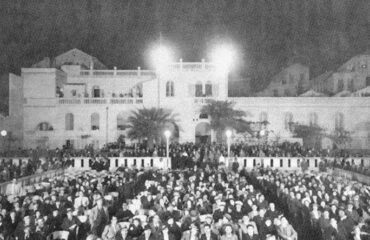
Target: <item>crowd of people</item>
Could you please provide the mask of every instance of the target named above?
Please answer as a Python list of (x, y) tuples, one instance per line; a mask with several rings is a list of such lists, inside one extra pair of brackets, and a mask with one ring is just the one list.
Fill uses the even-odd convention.
[(67, 160), (52, 159), (44, 160), (43, 161), (38, 158), (29, 158), (24, 161), (21, 159), (4, 158), (0, 158), (0, 183), (5, 182), (11, 181), (13, 179), (17, 179), (19, 178), (41, 173), (50, 170), (58, 169), (64, 167), (68, 164)]
[(283, 213), (276, 208), (274, 202), (268, 202), (264, 194), (256, 188), (249, 180), (250, 176), (244, 171), (239, 173), (230, 171), (213, 169), (208, 166), (204, 169), (200, 170), (196, 166), (192, 169), (170, 171), (152, 170), (142, 171), (126, 169), (116, 172), (100, 171), (76, 172), (45, 180), (47, 182), (42, 189), (27, 187), (23, 194), (10, 196), (0, 196), (1, 209), (0, 220), (0, 239), (38, 239), (42, 240), (54, 233), (55, 237), (59, 237), (68, 235), (68, 239), (132, 240), (136, 239), (145, 240), (257, 240), (271, 240), (279, 237), (285, 239), (297, 239), (297, 234)]
[[(83, 149), (64, 148), (62, 149), (19, 149), (0, 153), (0, 157), (30, 157), (41, 156), (49, 158), (76, 157), (97, 157), (101, 156), (110, 157), (166, 157), (166, 144), (161, 144), (150, 147), (146, 144), (135, 144), (129, 145), (116, 143), (114, 144), (109, 144), (98, 150), (91, 145), (87, 146)], [(316, 156), (325, 157), (343, 158), (358, 157), (364, 157), (369, 155), (365, 152), (359, 153), (354, 153), (344, 150), (335, 150), (308, 148), (304, 147), (298, 142), (294, 143), (284, 142), (280, 144), (262, 144), (254, 145), (243, 143), (237, 143), (231, 144), (230, 153), (232, 157), (318, 157)], [(204, 160), (216, 161), (220, 155), (227, 156), (227, 144), (214, 143), (192, 143), (194, 142), (180, 143), (174, 142), (169, 145), (169, 155), (173, 156), (178, 155), (185, 155), (190, 156), (199, 160)], [(112, 148), (109, 146), (116, 146)]]
[(262, 169), (259, 171), (255, 171), (252, 178), (254, 183), (261, 187), (263, 193), (267, 195), (271, 201), (275, 201), (288, 216), (292, 221), (293, 225), (304, 239), (342, 240), (351, 239), (357, 240), (364, 239), (370, 239), (370, 187), (362, 183), (340, 178), (327, 174), (319, 174), (289, 173)]

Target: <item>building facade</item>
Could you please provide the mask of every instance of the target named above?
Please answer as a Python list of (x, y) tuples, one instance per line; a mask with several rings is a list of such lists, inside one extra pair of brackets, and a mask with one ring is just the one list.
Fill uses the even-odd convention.
[(296, 63), (291, 65), (283, 70), (273, 77), (269, 85), (262, 91), (256, 94), (257, 96), (274, 97), (293, 97), (298, 96), (308, 89), (309, 85), (309, 68), (301, 64)]
[[(179, 141), (184, 142), (214, 139), (209, 123), (208, 117), (201, 114), (200, 109), (212, 99), (233, 101), (236, 108), (247, 112), (247, 120), (253, 122), (268, 122), (264, 129), (269, 139), (292, 140), (292, 133), (289, 127), (289, 122), (298, 122), (304, 124), (316, 124), (330, 132), (340, 128), (351, 132), (351, 148), (368, 148), (370, 144), (370, 102), (367, 98), (305, 97), (248, 97), (232, 98), (228, 97), (228, 73), (220, 70), (214, 64), (205, 62), (191, 63), (179, 62), (170, 64), (160, 71), (140, 70), (118, 70), (86, 69), (80, 65), (71, 64), (70, 57), (67, 65), (60, 64), (60, 69), (40, 67), (36, 68), (23, 68), (20, 76), (10, 74), (10, 115), (0, 120), (0, 128), (9, 131), (14, 138), (11, 148), (19, 147), (28, 148), (42, 147), (47, 148), (60, 148), (65, 145), (82, 148), (90, 144), (99, 149), (105, 144), (116, 141), (120, 135), (127, 135), (125, 125), (132, 110), (140, 108), (160, 107), (173, 110), (179, 117)], [(304, 79), (309, 77), (304, 74)]]
[(312, 89), (332, 95), (345, 91), (351, 93), (370, 86), (370, 54), (364, 53), (365, 54), (358, 55), (350, 59), (334, 72), (328, 72), (323, 74), (312, 81)]

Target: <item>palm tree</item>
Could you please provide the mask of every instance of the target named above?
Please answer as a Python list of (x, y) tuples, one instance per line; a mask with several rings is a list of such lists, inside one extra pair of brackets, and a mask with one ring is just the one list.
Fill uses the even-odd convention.
[(221, 144), (223, 137), (223, 133), (227, 128), (231, 128), (239, 132), (246, 132), (253, 133), (250, 127), (250, 123), (243, 118), (247, 115), (244, 111), (234, 109), (234, 103), (227, 101), (219, 101), (211, 100), (208, 104), (202, 107), (201, 111), (203, 114), (207, 114), (210, 118), (210, 123), (211, 129), (216, 132), (216, 141)]
[(132, 111), (132, 115), (128, 118), (128, 122), (129, 128), (128, 136), (132, 139), (140, 140), (147, 139), (148, 145), (149, 148), (153, 148), (154, 142), (159, 143), (163, 136), (163, 133), (165, 129), (170, 127), (171, 125), (176, 126), (178, 121), (172, 111), (161, 108), (156, 108), (145, 108)]

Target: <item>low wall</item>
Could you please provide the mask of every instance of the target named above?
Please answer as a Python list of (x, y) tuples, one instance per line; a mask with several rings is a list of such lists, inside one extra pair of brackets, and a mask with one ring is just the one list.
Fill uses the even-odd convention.
[[(110, 165), (109, 170), (114, 171), (119, 167), (121, 166), (126, 167), (134, 167), (140, 169), (150, 168), (152, 167), (160, 169), (171, 169), (171, 160), (170, 158), (158, 157), (110, 157), (112, 158), (108, 158), (110, 162)], [(72, 158), (72, 167), (75, 169), (85, 170), (89, 170), (90, 168), (90, 158)]]
[[(239, 165), (239, 170), (244, 168), (248, 169), (252, 169), (256, 167), (261, 166), (269, 167), (273, 169), (290, 170), (297, 170), (301, 168), (301, 164), (305, 161), (308, 161), (308, 169), (313, 170), (318, 170), (319, 164), (322, 159), (318, 157), (308, 158), (283, 157), (245, 157), (241, 158), (236, 158)], [(235, 158), (230, 158), (227, 164), (230, 166), (235, 160)]]

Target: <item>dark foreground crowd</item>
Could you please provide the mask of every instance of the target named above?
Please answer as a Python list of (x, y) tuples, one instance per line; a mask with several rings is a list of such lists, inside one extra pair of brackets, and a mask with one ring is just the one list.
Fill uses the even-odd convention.
[(245, 172), (238, 174), (222, 170), (218, 171), (208, 168), (202, 171), (196, 169), (166, 172), (156, 171), (129, 171), (112, 173), (95, 171), (72, 174), (47, 180), (50, 184), (42, 190), (28, 189), (25, 196), (14, 196), (8, 201), (6, 197), (1, 197), (0, 233), (2, 239), (45, 239), (49, 236), (61, 237), (68, 235), (68, 239), (93, 239), (114, 240), (118, 239), (163, 240), (225, 240), (274, 239), (278, 236), (288, 239), (297, 239), (297, 234), (282, 213), (276, 209), (274, 203), (266, 201), (265, 196), (251, 185)]
[(14, 196), (0, 196), (1, 211), (0, 218), (0, 239), (30, 239), (43, 240), (50, 236), (61, 239), (145, 240), (268, 240), (279, 239), (290, 240), (303, 239), (334, 240), (367, 239), (370, 228), (368, 224), (370, 204), (368, 187), (357, 183), (350, 183), (324, 175), (313, 175), (301, 173), (287, 173), (261, 168), (248, 173), (244, 170), (240, 172), (207, 167), (199, 170), (195, 165), (193, 169), (169, 171), (150, 170), (144, 171), (122, 169), (114, 173), (105, 171), (70, 172), (64, 176), (43, 180), (48, 183), (37, 189), (27, 187), (25, 193)]

